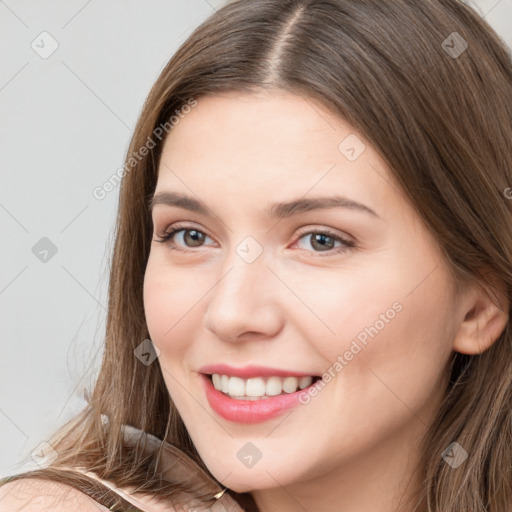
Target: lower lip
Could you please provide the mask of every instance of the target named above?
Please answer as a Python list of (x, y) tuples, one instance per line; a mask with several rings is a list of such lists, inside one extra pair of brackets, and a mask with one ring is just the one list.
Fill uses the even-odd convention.
[(212, 409), (223, 418), (227, 420), (239, 423), (249, 424), (258, 423), (272, 418), (281, 414), (288, 409), (300, 405), (299, 396), (302, 393), (307, 392), (309, 388), (305, 388), (293, 393), (278, 395), (273, 397), (255, 400), (242, 400), (234, 399), (226, 395), (215, 388), (209, 377), (203, 374), (201, 375), (204, 385), (207, 399)]

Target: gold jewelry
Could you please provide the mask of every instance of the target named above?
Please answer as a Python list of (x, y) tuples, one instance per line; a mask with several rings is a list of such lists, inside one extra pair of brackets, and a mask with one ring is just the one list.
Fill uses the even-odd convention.
[(213, 497), (218, 500), (219, 499), (222, 497), (227, 489), (228, 488), (224, 488), (223, 490), (215, 494)]

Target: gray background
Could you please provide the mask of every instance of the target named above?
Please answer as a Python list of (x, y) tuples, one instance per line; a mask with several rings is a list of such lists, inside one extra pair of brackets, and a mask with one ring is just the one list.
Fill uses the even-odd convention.
[[(38, 466), (36, 461), (22, 462), (59, 427), (85, 405), (83, 394), (93, 383), (100, 365), (107, 304), (108, 268), (118, 196), (118, 186), (99, 201), (91, 193), (121, 167), (133, 127), (148, 91), (169, 58), (195, 27), (222, 4), (223, 0), (153, 0), (146, 2), (131, 0), (74, 0), (70, 1), (0, 0), (0, 171), (3, 185), (0, 190), (1, 261), (0, 272), (0, 477)], [(471, 3), (512, 48), (512, 0), (478, 0)], [(58, 48), (47, 57), (53, 43)]]

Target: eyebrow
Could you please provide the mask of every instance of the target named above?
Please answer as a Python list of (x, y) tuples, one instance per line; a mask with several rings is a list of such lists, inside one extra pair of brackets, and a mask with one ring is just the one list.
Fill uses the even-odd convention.
[[(374, 210), (363, 204), (342, 196), (330, 196), (326, 197), (304, 198), (293, 200), (289, 202), (281, 202), (270, 205), (263, 213), (270, 219), (279, 218), (287, 218), (302, 213), (313, 211), (335, 208), (346, 208), (370, 214), (375, 217), (381, 218)], [(156, 205), (175, 206), (211, 217), (212, 215), (204, 203), (192, 197), (180, 193), (164, 191), (154, 195), (150, 200), (148, 207), (150, 214)]]

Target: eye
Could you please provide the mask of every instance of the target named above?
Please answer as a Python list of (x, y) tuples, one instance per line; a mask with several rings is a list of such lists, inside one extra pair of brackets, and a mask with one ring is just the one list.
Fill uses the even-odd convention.
[[(302, 231), (299, 235), (299, 241), (303, 239), (307, 240), (308, 236), (310, 241), (307, 241), (307, 246), (319, 249), (313, 252), (319, 252), (328, 253), (324, 255), (329, 255), (341, 253), (355, 247), (355, 243), (336, 234), (327, 229), (313, 229), (315, 230)], [(339, 247), (334, 247), (334, 243), (339, 243)]]
[[(178, 224), (174, 224), (167, 228), (164, 233), (160, 234), (160, 238), (155, 240), (156, 242), (163, 243), (167, 243), (173, 249), (177, 248), (176, 247), (175, 237), (182, 240), (182, 244), (185, 242), (185, 247), (191, 248), (200, 247), (206, 238), (209, 238), (208, 235), (192, 226)], [(176, 237), (177, 234), (183, 232), (183, 236)], [(180, 250), (187, 251), (187, 249), (178, 249)], [(186, 245), (189, 241), (191, 245)]]
[[(325, 229), (303, 230), (300, 232), (298, 241), (305, 239), (309, 236), (311, 240), (306, 244), (318, 250), (312, 251), (318, 253), (323, 252), (327, 256), (344, 252), (352, 248), (357, 247), (355, 243), (340, 236), (324, 228)], [(155, 241), (161, 243), (165, 243), (169, 245), (172, 250), (176, 249), (177, 245), (182, 245), (186, 249), (177, 249), (186, 252), (203, 245), (206, 238), (211, 238), (202, 231), (198, 230), (193, 226), (181, 224), (173, 224), (166, 229)], [(182, 241), (180, 244), (176, 244), (176, 238)], [(334, 247), (337, 242), (339, 247)], [(175, 235), (183, 233), (178, 237)]]

